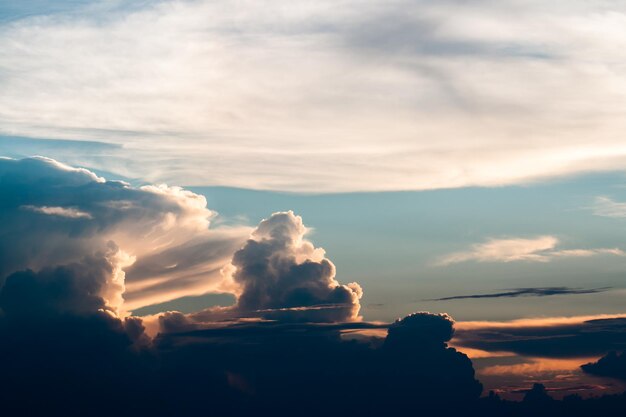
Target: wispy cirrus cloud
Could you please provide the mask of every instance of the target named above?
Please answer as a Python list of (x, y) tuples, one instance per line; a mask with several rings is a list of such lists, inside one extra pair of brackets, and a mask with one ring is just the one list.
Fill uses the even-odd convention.
[(483, 243), (472, 245), (468, 250), (451, 253), (442, 257), (434, 263), (438, 266), (444, 266), (469, 261), (503, 263), (519, 261), (536, 262), (548, 262), (560, 258), (589, 257), (602, 254), (624, 256), (625, 252), (618, 248), (569, 249), (557, 249), (560, 240), (554, 236), (545, 235), (534, 238), (520, 238), (490, 239)]
[(594, 205), (591, 207), (594, 215), (605, 217), (620, 218), (626, 218), (626, 202), (618, 202), (608, 197), (604, 196), (600, 196), (595, 199)]
[(80, 1), (66, 7), (26, 1), (7, 9), (13, 15), (0, 21), (0, 133), (19, 136), (100, 141), (124, 146), (125, 152), (115, 148), (106, 160), (89, 151), (58, 153), (57, 158), (148, 181), (303, 191), (332, 191), (420, 189), (519, 183), (542, 177), (623, 167), (626, 151), (621, 135), (625, 119), (613, 109), (625, 107), (626, 78), (623, 72), (626, 6), (618, 2), (554, 1), (548, 7), (542, 2), (437, 1), (345, 2), (166, 1), (145, 2), (128, 0), (111, 2)]

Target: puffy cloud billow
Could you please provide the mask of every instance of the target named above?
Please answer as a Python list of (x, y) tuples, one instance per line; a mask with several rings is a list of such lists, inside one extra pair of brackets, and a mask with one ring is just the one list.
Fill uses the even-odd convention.
[(23, 160), (0, 159), (0, 223), (0, 286), (11, 273), (27, 269), (38, 271), (43, 268), (80, 262), (89, 257), (104, 257), (112, 269), (106, 281), (96, 289), (98, 294), (112, 310), (128, 310), (187, 295), (204, 293), (222, 285), (220, 270), (250, 231), (246, 228), (224, 228), (209, 230), (209, 224), (214, 213), (207, 208), (204, 197), (176, 187), (149, 185), (137, 188), (120, 181), (108, 181), (87, 170), (74, 168), (46, 158), (28, 158)]
[(285, 320), (318, 321), (344, 321), (357, 319), (360, 307), (359, 300), (362, 295), (362, 290), (358, 283), (342, 285), (335, 280), (336, 269), (333, 263), (325, 257), (324, 249), (314, 247), (312, 243), (303, 238), (307, 231), (300, 217), (290, 211), (275, 214), (260, 223), (244, 247), (235, 253), (228, 272), (234, 283), (241, 288), (236, 308), (242, 312), (259, 313), (263, 317)]

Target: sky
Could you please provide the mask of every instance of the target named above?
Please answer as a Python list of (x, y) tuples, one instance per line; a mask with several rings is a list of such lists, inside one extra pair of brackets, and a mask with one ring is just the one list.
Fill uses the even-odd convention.
[[(466, 400), (493, 390), (506, 399), (521, 400), (534, 383), (544, 384), (550, 396), (618, 394), (626, 390), (625, 357), (608, 354), (624, 349), (626, 280), (626, 142), (623, 137), (626, 103), (626, 5), (617, 1), (388, 1), (67, 0), (53, 1), (0, 2), (0, 332), (16, 342), (5, 353), (19, 356), (31, 339), (98, 329), (113, 363), (141, 363), (133, 378), (148, 369), (174, 381), (185, 379), (184, 389), (170, 386), (173, 411), (197, 386), (192, 361), (223, 355), (221, 344), (233, 348), (219, 373), (227, 376), (225, 385), (212, 380), (211, 387), (246, 404), (268, 405), (280, 378), (249, 358), (248, 343), (261, 345), (257, 359), (272, 364), (287, 345), (317, 356), (320, 368), (385, 379), (396, 355), (424, 380), (440, 372), (445, 392)], [(373, 368), (330, 367), (335, 356), (371, 361)], [(69, 343), (79, 351), (95, 340), (58, 340), (58, 353)], [(404, 357), (412, 347), (432, 359), (433, 366)], [(41, 317), (50, 317), (59, 332), (38, 334)], [(325, 336), (303, 347), (291, 332)], [(313, 393), (320, 382), (314, 378), (292, 394)], [(143, 359), (129, 359), (116, 343), (127, 344)], [(431, 395), (434, 387), (421, 382), (412, 389)], [(411, 389), (399, 376), (393, 390)], [(254, 379), (255, 366), (269, 380)], [(34, 389), (25, 382), (14, 395)], [(161, 368), (144, 358), (161, 357)], [(284, 363), (298, 364), (298, 358), (287, 355)], [(212, 376), (216, 368), (201, 368)]]

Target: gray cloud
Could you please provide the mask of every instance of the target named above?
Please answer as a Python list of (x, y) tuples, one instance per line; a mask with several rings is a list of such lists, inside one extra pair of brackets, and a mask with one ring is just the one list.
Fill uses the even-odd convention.
[(581, 357), (604, 354), (611, 350), (620, 349), (626, 344), (626, 318), (622, 317), (615, 318), (581, 319), (572, 318), (565, 320), (549, 319), (524, 320), (500, 323), (478, 322), (474, 324), (470, 322), (458, 327), (455, 334), (454, 345), (461, 347), (468, 347), (493, 352), (513, 352), (523, 356), (548, 357)]
[(626, 380), (626, 351), (623, 351), (621, 354), (615, 351), (611, 351), (606, 355), (602, 357), (596, 362), (588, 363), (581, 366), (583, 371), (590, 374), (600, 376), (605, 376), (619, 379)]
[(535, 288), (519, 288), (497, 293), (464, 295), (452, 296), (428, 300), (429, 301), (442, 301), (464, 299), (504, 298), (510, 298), (526, 296), (535, 296), (540, 297), (558, 295), (568, 295), (591, 294), (606, 291), (610, 289), (609, 287), (590, 289), (582, 289), (566, 287), (537, 287)]

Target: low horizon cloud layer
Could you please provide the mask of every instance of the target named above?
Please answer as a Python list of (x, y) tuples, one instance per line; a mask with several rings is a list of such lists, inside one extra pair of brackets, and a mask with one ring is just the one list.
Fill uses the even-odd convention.
[(609, 351), (622, 349), (626, 343), (626, 315), (622, 314), (608, 315), (532, 318), (500, 322), (496, 321), (457, 322), (454, 345), (461, 349), (465, 347), (490, 352), (510, 352), (523, 356), (549, 358), (571, 358), (603, 355)]
[(434, 265), (443, 266), (470, 261), (481, 262), (514, 262), (518, 261), (535, 262), (549, 262), (556, 259), (567, 258), (589, 257), (599, 255), (605, 255), (626, 256), (626, 252), (618, 248), (569, 249), (557, 249), (557, 245), (561, 242), (554, 236), (545, 235), (534, 238), (513, 238), (499, 239), (493, 238), (481, 243), (472, 245), (470, 250), (451, 253), (440, 258)]
[(527, 183), (542, 178), (608, 170), (623, 170), (626, 154), (622, 136), (626, 122), (618, 110), (626, 104), (626, 79), (623, 72), (626, 6), (619, 1), (503, 1), (499, 2), (448, 0), (435, 2), (404, 0), (388, 3), (354, 0), (339, 3), (330, 1), (263, 2), (219, 0), (140, 1), (128, 0), (109, 2), (63, 0), (0, 6), (0, 135), (31, 138), (75, 140), (76, 149), (56, 149), (64, 161), (109, 171), (126, 178), (191, 185), (214, 185), (301, 192), (415, 190)]

